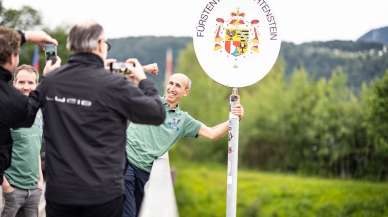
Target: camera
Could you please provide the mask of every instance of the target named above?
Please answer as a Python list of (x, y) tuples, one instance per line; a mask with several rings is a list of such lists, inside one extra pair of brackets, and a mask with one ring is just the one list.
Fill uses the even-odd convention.
[[(112, 73), (118, 73), (123, 75), (127, 75), (131, 74), (135, 66), (134, 65), (130, 63), (120, 62), (114, 62), (109, 65), (109, 68)], [(142, 66), (144, 71), (145, 72), (150, 73), (156, 75), (158, 72), (158, 67), (156, 63), (151, 63), (153, 64), (150, 64)]]
[(121, 62), (115, 62), (111, 63), (109, 68), (112, 73), (118, 73), (123, 75), (127, 75), (131, 74), (134, 67), (134, 65), (129, 63)]
[(45, 57), (46, 61), (49, 60), (53, 61), (52, 62), (52, 64), (56, 64), (55, 63), (57, 59), (57, 46), (55, 44), (51, 44), (47, 43), (48, 44), (44, 44)]

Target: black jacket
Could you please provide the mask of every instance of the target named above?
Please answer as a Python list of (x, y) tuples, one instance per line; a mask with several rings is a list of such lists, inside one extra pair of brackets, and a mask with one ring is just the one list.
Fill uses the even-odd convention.
[(10, 132), (10, 128), (14, 128), (24, 126), (29, 126), (22, 124), (26, 118), (27, 113), (28, 97), (24, 96), (18, 91), (9, 83), (12, 78), (12, 74), (7, 70), (0, 66), (0, 181), (2, 182), (4, 170), (8, 168), (10, 164), (11, 160), (11, 150), (12, 140)]
[[(8, 168), (11, 162), (12, 144), (12, 138), (10, 132), (10, 128), (25, 127), (31, 126), (34, 120), (35, 114), (35, 110), (29, 110), (28, 98), (15, 89), (10, 83), (12, 77), (12, 73), (0, 66), (0, 184), (2, 183), (4, 170)], [(21, 46), (25, 43), (26, 39), (24, 34), (22, 31), (18, 31), (21, 36)], [(31, 121), (26, 122), (27, 118)]]
[(153, 82), (146, 80), (141, 81), (138, 88), (133, 86), (121, 76), (111, 74), (104, 69), (102, 58), (90, 53), (79, 53), (70, 57), (69, 62), (48, 75), (31, 95), (31, 105), (36, 108), (40, 106), (43, 112), (44, 124), (44, 137), (46, 148), (46, 163), (45, 161), (47, 179), (46, 192), (46, 199), (61, 204), (73, 204), (86, 205), (103, 203), (122, 195), (124, 190), (123, 177), (125, 162), (126, 129), (128, 120), (138, 123), (159, 125), (165, 120), (165, 112)]

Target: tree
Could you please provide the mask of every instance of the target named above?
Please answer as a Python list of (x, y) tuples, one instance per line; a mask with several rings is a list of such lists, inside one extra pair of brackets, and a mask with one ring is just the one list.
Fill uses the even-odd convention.
[(380, 179), (388, 176), (388, 123), (388, 69), (383, 78), (375, 82), (372, 86), (372, 94), (368, 99), (369, 109), (367, 114), (368, 122), (368, 136), (373, 145), (374, 151), (374, 165), (375, 171)]
[(19, 10), (15, 9), (6, 9), (2, 6), (2, 2), (0, 2), (0, 14), (1, 18), (0, 21), (0, 25), (1, 25), (16, 29), (27, 30), (32, 29), (37, 26), (41, 25), (42, 21), (42, 20), (41, 16), (38, 11), (33, 8), (29, 6), (24, 6), (20, 9)]
[[(26, 30), (33, 29), (36, 27), (41, 25), (41, 16), (39, 12), (33, 8), (29, 6), (23, 6), (20, 10), (14, 9), (8, 9), (4, 8), (0, 0), (0, 14), (1, 18), (0, 20), (0, 24), (14, 29)], [(58, 27), (52, 30), (46, 29), (44, 30), (57, 40), (59, 44), (57, 50), (58, 55), (62, 60), (62, 62), (67, 62), (70, 52), (66, 48), (66, 43), (68, 27)], [(25, 44), (21, 49), (20, 60), (20, 64), (31, 64), (34, 48), (35, 45), (29, 44)], [(39, 64), (40, 68), (41, 72), (45, 63), (43, 52), (41, 52)]]

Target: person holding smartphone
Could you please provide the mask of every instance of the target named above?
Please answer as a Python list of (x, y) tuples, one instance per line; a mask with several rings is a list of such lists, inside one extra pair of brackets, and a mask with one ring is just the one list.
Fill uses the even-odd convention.
[[(26, 42), (31, 42), (42, 46), (45, 43), (51, 43), (57, 45), (57, 41), (43, 31), (25, 31), (27, 32), (18, 31), (2, 26), (0, 28), (0, 115), (0, 183), (2, 183), (4, 170), (8, 168), (11, 162), (11, 144), (12, 146), (11, 128), (28, 127), (32, 125), (35, 119), (35, 112), (31, 112), (29, 109), (29, 98), (22, 94), (9, 84), (12, 78), (14, 72), (19, 63), (19, 58), (20, 46)], [(31, 121), (26, 121), (28, 119)]]

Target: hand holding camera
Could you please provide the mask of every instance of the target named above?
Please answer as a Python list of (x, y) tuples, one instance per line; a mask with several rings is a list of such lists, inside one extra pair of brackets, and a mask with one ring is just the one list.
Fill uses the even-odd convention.
[(61, 65), (61, 61), (60, 56), (59, 58), (57, 55), (56, 60), (54, 64), (51, 59), (47, 60), (46, 63), (45, 68), (44, 66), (43, 74), (44, 76), (48, 74), (50, 72), (60, 67)]
[(147, 78), (146, 76), (143, 68), (139, 61), (135, 58), (130, 58), (125, 61), (129, 64), (128, 70), (132, 72), (128, 75), (128, 79), (133, 81), (135, 84), (136, 85), (142, 80), (146, 79)]
[[(109, 65), (108, 70), (109, 70), (114, 73), (119, 73), (123, 75), (127, 75), (131, 74), (133, 69), (134, 69), (133, 64), (128, 63), (124, 62), (115, 62), (115, 60), (113, 59), (108, 59), (111, 61), (107, 64)], [(157, 63), (154, 63), (150, 64), (142, 66), (143, 67), (143, 71), (151, 74), (156, 75), (158, 74), (158, 67)]]
[(61, 59), (57, 55), (57, 47), (55, 44), (47, 43), (43, 45), (43, 47), (45, 54), (46, 64), (43, 71), (43, 75), (45, 75), (50, 72), (59, 67), (60, 67), (61, 63)]
[(150, 64), (142, 66), (137, 59), (133, 58), (129, 58), (126, 62), (117, 62), (113, 59), (110, 60), (112, 61), (107, 62), (109, 65), (109, 70), (113, 73), (118, 73), (124, 76), (129, 80), (133, 82), (136, 85), (142, 80), (146, 78), (145, 72), (155, 75), (157, 75), (159, 70), (157, 64), (155, 63)]
[(43, 45), (43, 47), (45, 54), (46, 61), (51, 60), (52, 64), (56, 64), (55, 63), (57, 59), (57, 46), (55, 44), (47, 43)]

